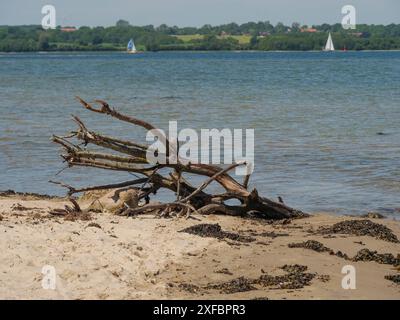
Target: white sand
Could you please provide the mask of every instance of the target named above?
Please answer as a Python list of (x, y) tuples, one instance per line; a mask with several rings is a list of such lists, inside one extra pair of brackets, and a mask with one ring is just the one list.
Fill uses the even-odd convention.
[[(106, 214), (93, 214), (92, 221), (66, 221), (62, 218), (48, 218), (49, 208), (62, 208), (65, 203), (60, 200), (38, 200), (34, 198), (13, 196), (0, 198), (0, 299), (224, 299), (247, 299), (261, 297), (272, 299), (400, 299), (400, 286), (383, 278), (389, 274), (398, 274), (394, 267), (373, 262), (350, 262), (335, 256), (299, 248), (288, 248), (287, 244), (311, 239), (320, 241), (326, 246), (353, 256), (358, 250), (366, 248), (396, 255), (400, 252), (400, 244), (387, 242), (369, 237), (339, 236), (333, 238), (311, 235), (306, 230), (348, 219), (323, 214), (295, 221), (288, 225), (272, 226), (258, 221), (222, 216), (197, 217), (200, 221), (192, 219), (156, 219), (151, 216), (132, 218), (113, 216)], [(199, 290), (193, 294), (178, 287), (182, 283), (203, 287), (210, 283), (219, 283), (240, 277), (257, 278), (264, 272), (273, 275), (284, 274), (279, 267), (286, 264), (300, 264), (308, 266), (308, 272), (315, 272), (319, 275), (329, 275), (329, 281), (323, 282), (318, 276), (311, 281), (311, 285), (300, 289), (274, 289), (259, 287), (255, 290), (230, 294), (222, 293), (218, 290)], [(183, 228), (200, 223), (219, 223), (224, 230), (250, 235), (249, 229), (256, 233), (271, 231), (290, 235), (274, 238), (256, 236), (257, 241), (247, 244), (235, 245), (213, 238), (206, 238), (179, 232)], [(341, 268), (349, 263), (356, 267), (356, 290), (344, 290), (341, 286), (342, 277)], [(54, 266), (57, 273), (57, 290), (46, 290), (42, 288), (42, 268), (45, 264)], [(386, 220), (374, 220), (374, 222), (385, 224), (400, 238), (400, 222)], [(19, 211), (11, 208), (17, 203), (35, 209)], [(226, 267), (233, 275), (214, 272)], [(87, 226), (91, 223), (98, 223), (101, 228)], [(358, 244), (354, 241), (362, 241), (365, 245)]]

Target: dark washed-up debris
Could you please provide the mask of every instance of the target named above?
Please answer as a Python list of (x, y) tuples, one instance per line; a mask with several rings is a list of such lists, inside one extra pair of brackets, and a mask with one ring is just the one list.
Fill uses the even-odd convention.
[(253, 280), (245, 278), (246, 277), (241, 277), (236, 279), (218, 284), (210, 284), (204, 289), (212, 289), (219, 290), (223, 293), (230, 294), (241, 292), (251, 291), (256, 289), (253, 285)]
[(181, 290), (186, 291), (193, 294), (196, 293), (198, 293), (200, 291), (200, 287), (196, 285), (192, 284), (182, 283), (177, 286), (181, 289)]
[(386, 275), (385, 278), (386, 279), (391, 281), (397, 284), (400, 284), (400, 274), (395, 274), (397, 275)]
[(329, 252), (329, 254), (337, 256), (344, 259), (349, 260), (356, 262), (361, 261), (373, 261), (382, 264), (387, 264), (395, 266), (400, 266), (400, 255), (398, 255), (396, 259), (392, 253), (385, 253), (381, 254), (376, 251), (372, 251), (368, 249), (360, 249), (357, 253), (353, 258), (349, 258), (347, 254), (343, 253), (340, 251), (335, 252), (335, 251), (325, 246), (321, 243), (312, 239), (307, 241), (298, 243), (292, 243), (288, 244), (288, 248), (303, 248), (311, 250), (318, 252)]
[(290, 235), (287, 233), (277, 233), (273, 231), (271, 232), (266, 232), (258, 233), (254, 232), (250, 233), (251, 236), (268, 237), (274, 239), (278, 237), (285, 237)]
[(304, 248), (312, 250), (318, 252), (330, 252), (333, 250), (329, 248), (324, 246), (323, 244), (317, 241), (313, 240), (309, 240), (304, 242), (298, 243), (292, 243), (288, 244), (288, 247), (291, 248)]
[(366, 220), (350, 220), (344, 221), (337, 223), (332, 226), (325, 227), (321, 227), (317, 230), (316, 234), (346, 234), (360, 236), (370, 236), (382, 240), (395, 243), (399, 243), (397, 236), (393, 233), (391, 229), (381, 224), (375, 223), (369, 220), (365, 219)]
[(320, 281), (326, 283), (324, 282), (329, 282), (331, 278), (329, 275), (319, 275), (318, 278)]
[[(190, 284), (179, 284), (178, 287), (186, 291), (192, 290), (192, 294), (202, 289), (207, 290), (219, 290), (221, 293), (230, 294), (241, 292), (245, 292), (259, 289), (255, 286), (267, 287), (275, 289), (300, 289), (310, 285), (312, 280), (318, 275), (315, 273), (307, 273), (307, 266), (296, 265), (285, 265), (280, 268), (287, 274), (274, 276), (266, 274), (262, 274), (259, 278), (252, 279), (241, 277), (229, 281), (218, 283), (211, 283), (203, 287), (194, 286)], [(323, 276), (320, 281), (329, 281), (329, 276)]]
[(308, 268), (307, 266), (295, 264), (296, 265), (285, 265), (281, 267), (281, 269), (290, 274), (297, 273), (301, 273), (305, 272)]
[(199, 224), (184, 229), (178, 232), (183, 232), (203, 237), (209, 237), (216, 238), (222, 240), (227, 239), (240, 242), (252, 242), (256, 240), (255, 238), (244, 236), (231, 232), (223, 231), (219, 224)]
[(388, 253), (380, 254), (376, 252), (378, 251), (372, 251), (368, 249), (362, 249), (354, 256), (352, 260), (355, 261), (374, 261), (381, 264), (386, 264), (393, 265), (395, 266), (400, 265), (400, 254), (396, 259), (393, 254)]
[(334, 255), (344, 259), (349, 260), (349, 258), (346, 254), (339, 251), (335, 252), (335, 251), (325, 246), (321, 243), (315, 240), (308, 240), (308, 241), (297, 243), (292, 243), (288, 244), (289, 249), (290, 248), (303, 248), (311, 250), (318, 252), (327, 252), (331, 255)]
[(268, 275), (262, 275), (253, 282), (260, 285), (266, 287), (275, 287), (279, 289), (300, 289), (304, 287), (309, 285), (312, 280), (317, 275), (314, 273), (306, 273), (307, 266), (297, 265), (284, 265), (281, 269), (288, 273), (285, 275), (274, 276)]

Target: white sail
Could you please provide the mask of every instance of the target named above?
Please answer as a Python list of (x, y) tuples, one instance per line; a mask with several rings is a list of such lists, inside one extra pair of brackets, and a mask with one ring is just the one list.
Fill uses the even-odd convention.
[(328, 39), (325, 46), (324, 51), (333, 51), (335, 50), (331, 35), (331, 33), (329, 33)]
[(136, 48), (136, 47), (133, 40), (132, 41), (132, 47), (131, 51), (137, 51)]
[(127, 48), (128, 52), (135, 53), (137, 51), (134, 43), (133, 39), (131, 39), (128, 44)]

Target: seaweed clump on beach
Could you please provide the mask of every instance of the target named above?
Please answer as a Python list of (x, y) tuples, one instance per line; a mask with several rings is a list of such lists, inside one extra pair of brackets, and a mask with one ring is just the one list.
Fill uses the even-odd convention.
[(202, 289), (198, 286), (193, 284), (182, 283), (178, 285), (179, 288), (183, 290), (193, 294), (197, 293)]
[(386, 275), (385, 278), (386, 279), (391, 281), (397, 284), (400, 284), (400, 274), (396, 274), (398, 275)]
[(296, 265), (285, 265), (280, 268), (288, 274), (284, 275), (275, 276), (267, 275), (262, 275), (254, 282), (265, 287), (276, 287), (279, 289), (300, 289), (304, 287), (310, 285), (311, 281), (315, 278), (316, 274), (314, 273), (310, 273), (304, 272), (307, 270), (307, 266), (305, 266), (294, 264)]
[(315, 251), (320, 253), (324, 252), (328, 252), (330, 255), (334, 255), (341, 258), (349, 260), (348, 259), (350, 258), (346, 255), (348, 254), (343, 253), (340, 251), (335, 252), (335, 251), (325, 246), (321, 243), (315, 240), (308, 240), (308, 241), (297, 243), (292, 243), (288, 244), (289, 249), (290, 248), (303, 248)]
[(292, 243), (288, 244), (288, 247), (291, 248), (303, 248), (312, 250), (318, 252), (331, 252), (332, 250), (321, 243), (317, 241), (313, 240), (309, 240), (304, 242), (298, 243)]
[(222, 294), (223, 293), (230, 294), (241, 292), (245, 292), (255, 290), (257, 289), (253, 286), (253, 280), (245, 278), (246, 277), (239, 277), (239, 278), (218, 284), (210, 284), (204, 288), (207, 289), (211, 289), (220, 290)]
[(183, 232), (195, 235), (202, 237), (208, 237), (215, 238), (221, 240), (227, 239), (240, 242), (252, 242), (257, 239), (250, 237), (242, 236), (238, 234), (225, 231), (224, 232), (219, 224), (199, 224), (184, 229), (178, 232)]
[(372, 251), (368, 249), (362, 249), (354, 256), (352, 260), (355, 261), (374, 261), (381, 264), (386, 264), (393, 265), (395, 266), (400, 265), (400, 254), (396, 259), (393, 254), (388, 253), (380, 254), (376, 252), (378, 251)]
[(304, 242), (298, 243), (292, 243), (288, 244), (288, 248), (303, 248), (311, 250), (318, 252), (329, 252), (329, 254), (334, 255), (338, 257), (356, 262), (361, 261), (367, 262), (372, 261), (382, 264), (386, 264), (396, 266), (400, 266), (400, 255), (397, 256), (397, 259), (392, 253), (385, 253), (381, 254), (376, 251), (372, 251), (366, 248), (359, 251), (357, 253), (353, 258), (349, 258), (346, 254), (339, 251), (335, 252), (335, 251), (325, 246), (321, 243), (317, 241), (313, 240), (309, 240)]
[(393, 233), (391, 229), (381, 224), (375, 223), (369, 220), (365, 219), (363, 220), (351, 220), (343, 221), (327, 227), (321, 227), (317, 230), (316, 234), (346, 234), (360, 236), (370, 236), (382, 240), (395, 243), (399, 243), (397, 236)]
[[(310, 285), (311, 282), (318, 274), (306, 272), (309, 267), (301, 265), (294, 264), (296, 265), (285, 265), (280, 268), (287, 274), (281, 275), (272, 275), (262, 274), (259, 278), (253, 279), (246, 278), (242, 276), (238, 278), (224, 282), (216, 283), (210, 283), (204, 287), (200, 287), (186, 284), (179, 284), (178, 287), (183, 290), (193, 293), (197, 293), (201, 290), (218, 290), (222, 293), (227, 294), (231, 294), (250, 291), (259, 289), (256, 286), (268, 287), (276, 289), (300, 289)], [(326, 281), (330, 281), (329, 280), (325, 275)]]
[(281, 267), (281, 269), (290, 274), (304, 273), (308, 268), (307, 266), (295, 264), (296, 265), (285, 265)]
[(275, 231), (269, 232), (268, 231), (266, 232), (258, 233), (254, 231), (250, 231), (250, 233), (249, 233), (251, 236), (266, 237), (274, 239), (278, 237), (286, 237), (290, 235), (287, 233), (276, 233)]

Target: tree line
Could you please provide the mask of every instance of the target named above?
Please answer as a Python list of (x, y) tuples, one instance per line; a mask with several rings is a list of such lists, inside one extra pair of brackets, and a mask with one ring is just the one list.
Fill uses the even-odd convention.
[[(133, 38), (139, 50), (155, 51), (164, 50), (305, 50), (319, 50), (324, 46), (328, 31), (332, 33), (335, 45), (338, 49), (345, 48), (349, 50), (385, 50), (400, 49), (400, 24), (380, 25), (369, 25), (361, 24), (354, 30), (344, 30), (340, 24), (331, 25), (327, 24), (317, 25), (310, 27), (295, 23), (288, 26), (281, 23), (273, 25), (269, 22), (250, 22), (242, 24), (231, 23), (217, 26), (205, 25), (199, 28), (170, 26), (163, 24), (157, 27), (152, 25), (144, 26), (132, 26), (127, 21), (119, 20), (114, 27), (81, 27), (75, 30), (59, 27), (52, 30), (45, 30), (40, 26), (36, 25), (20, 26), (0, 26), (0, 52), (58, 51), (87, 51), (124, 50), (129, 39)], [(248, 40), (244, 42), (237, 39), (241, 36), (246, 36)]]

